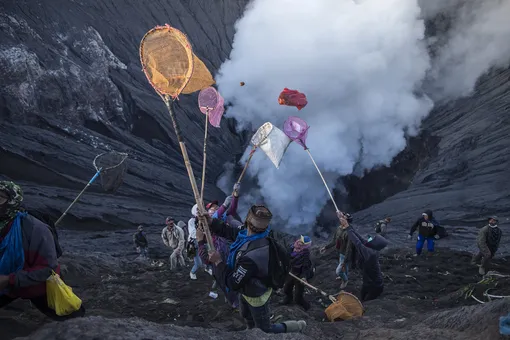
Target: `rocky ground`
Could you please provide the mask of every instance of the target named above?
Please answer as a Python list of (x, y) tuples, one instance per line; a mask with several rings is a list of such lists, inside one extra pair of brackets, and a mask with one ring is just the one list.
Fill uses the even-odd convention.
[[(88, 233), (66, 232), (61, 236), (67, 252), (61, 259), (66, 280), (83, 300), (90, 318), (58, 324), (45, 325), (48, 321), (26, 301), (18, 301), (0, 311), (0, 328), (4, 331), (2, 339), (29, 336), (25, 339), (156, 339), (203, 338), (206, 333), (212, 338), (235, 339), (270, 338), (258, 331), (244, 332), (244, 324), (239, 315), (224, 302), (222, 293), (216, 300), (208, 296), (213, 279), (201, 269), (196, 282), (189, 279), (189, 267), (172, 274), (168, 269), (166, 249), (156, 246), (155, 233), (151, 256), (163, 266), (136, 261), (136, 254), (130, 246), (128, 233)], [(498, 339), (498, 316), (509, 313), (510, 301), (497, 301), (480, 306), (471, 295), (482, 301), (489, 301), (484, 295), (488, 288), (491, 295), (510, 295), (510, 278), (497, 278), (482, 282), (477, 267), (470, 264), (471, 253), (439, 247), (436, 253), (430, 256), (413, 257), (411, 247), (404, 249), (390, 249), (381, 254), (381, 265), (385, 279), (385, 290), (380, 299), (365, 304), (366, 314), (359, 320), (331, 323), (325, 320), (324, 309), (328, 301), (309, 290), (306, 298), (313, 304), (308, 313), (296, 306), (283, 306), (279, 304), (281, 296), (273, 296), (271, 305), (275, 319), (305, 319), (310, 324), (303, 336), (274, 336), (281, 339), (336, 338), (347, 339), (368, 338), (416, 339), (426, 337), (433, 339), (482, 339), (481, 330), (485, 335), (484, 339)], [(332, 294), (339, 292), (339, 282), (335, 280), (336, 257), (333, 252), (322, 256), (316, 253), (317, 276), (311, 283)], [(491, 269), (510, 275), (510, 257), (499, 257)], [(359, 274), (354, 271), (346, 291), (359, 294), (361, 282)], [(86, 333), (79, 331), (87, 327)]]

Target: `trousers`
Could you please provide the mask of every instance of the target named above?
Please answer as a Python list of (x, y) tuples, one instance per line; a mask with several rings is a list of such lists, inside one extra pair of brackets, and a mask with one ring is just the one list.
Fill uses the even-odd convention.
[[(349, 264), (345, 263), (345, 256), (342, 254), (340, 254), (339, 257), (339, 264), (336, 269), (336, 275), (341, 278), (344, 282), (347, 281), (348, 281), (348, 265)], [(342, 265), (344, 268), (344, 270), (342, 270)]]
[(170, 269), (173, 270), (177, 268), (177, 263), (178, 263), (183, 267), (185, 267), (185, 263), (182, 250), (178, 248), (176, 248), (172, 253), (170, 256)]
[(240, 293), (239, 299), (240, 299), (239, 303), (240, 313), (245, 320), (249, 329), (258, 328), (267, 333), (286, 333), (286, 326), (281, 323), (275, 324), (271, 324), (270, 319), (269, 305), (269, 301), (260, 307), (256, 307), (252, 306), (245, 300)]
[(427, 249), (430, 253), (434, 252), (434, 245), (435, 241), (434, 237), (426, 237), (419, 235), (418, 236), (416, 246), (416, 252), (419, 256), (422, 252), (422, 250), (426, 240), (427, 244)]

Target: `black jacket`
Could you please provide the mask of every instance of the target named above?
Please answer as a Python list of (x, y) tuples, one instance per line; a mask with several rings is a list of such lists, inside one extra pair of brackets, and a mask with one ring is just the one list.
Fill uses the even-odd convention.
[[(267, 284), (269, 275), (269, 241), (265, 238), (260, 239), (248, 242), (241, 247), (237, 252), (234, 268), (230, 268), (227, 263), (222, 262), (217, 265), (216, 278), (219, 282), (224, 282), (226, 287), (231, 290), (240, 292), (240, 293), (249, 297), (258, 297), (267, 292), (268, 288)], [(210, 228), (212, 233), (228, 240), (235, 241), (238, 234), (242, 229), (229, 226), (219, 219), (214, 219)]]
[(432, 216), (432, 213), (430, 212), (428, 221), (426, 220), (422, 217), (417, 220), (413, 225), (411, 229), (410, 234), (411, 236), (418, 228), (418, 232), (420, 236), (425, 237), (433, 237), (436, 235), (439, 224)]
[(133, 241), (137, 247), (141, 247), (144, 248), (148, 246), (148, 242), (143, 232), (137, 231), (133, 236)]
[(363, 286), (375, 287), (379, 287), (383, 286), (383, 278), (379, 263), (378, 252), (364, 244), (369, 244), (356, 232), (352, 226), (350, 226), (345, 230), (347, 230), (348, 236), (350, 240), (356, 249), (357, 254), (360, 258), (359, 262), (363, 273)]

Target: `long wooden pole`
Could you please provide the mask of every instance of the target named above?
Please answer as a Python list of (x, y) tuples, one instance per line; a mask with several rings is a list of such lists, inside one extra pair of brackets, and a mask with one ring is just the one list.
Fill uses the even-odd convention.
[(202, 177), (201, 182), (201, 191), (200, 195), (202, 202), (204, 199), (204, 189), (205, 183), (206, 163), (206, 158), (207, 158), (206, 154), (207, 144), (208, 133), (208, 129), (209, 121), (208, 123), (209, 112), (209, 108), (206, 109), (205, 129), (204, 136), (203, 157)]
[(236, 183), (239, 184), (240, 184), (250, 163), (253, 156), (256, 150), (257, 146), (254, 146), (251, 151), (249, 156), (241, 173)]
[(196, 182), (185, 144), (182, 138), (179, 126), (172, 108), (172, 104), (173, 102), (170, 97), (166, 96), (165, 95), (164, 100), (170, 115), (172, 122), (181, 150), (190, 181), (197, 206), (199, 214), (199, 218), (203, 228), (205, 234), (209, 248), (209, 252), (215, 251), (213, 240), (207, 223), (200, 215), (204, 214), (206, 211), (203, 202), (200, 198), (200, 194)]

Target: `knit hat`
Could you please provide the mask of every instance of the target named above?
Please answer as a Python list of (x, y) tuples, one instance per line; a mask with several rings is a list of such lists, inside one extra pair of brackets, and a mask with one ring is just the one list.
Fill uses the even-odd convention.
[(257, 233), (263, 232), (267, 229), (272, 218), (272, 214), (266, 206), (260, 205), (253, 205), (250, 209), (246, 217), (245, 222), (248, 228)]
[(497, 221), (498, 223), (499, 221), (499, 220), (497, 216), (493, 215), (489, 216), (488, 220), (493, 219)]
[(182, 221), (179, 221), (177, 224), (177, 226), (181, 227), (179, 228), (184, 228), (186, 225), (186, 223)]
[(141, 225), (138, 226), (138, 231), (143, 231), (143, 226)]
[(216, 199), (215, 201), (213, 201), (209, 203), (206, 205), (206, 209), (210, 209), (213, 205), (219, 205), (219, 203)]
[(304, 245), (311, 244), (311, 242), (312, 242), (310, 237), (308, 236), (301, 235), (300, 240)]
[(198, 212), (198, 207), (196, 203), (192, 208), (191, 210), (192, 216), (196, 217)]

